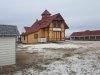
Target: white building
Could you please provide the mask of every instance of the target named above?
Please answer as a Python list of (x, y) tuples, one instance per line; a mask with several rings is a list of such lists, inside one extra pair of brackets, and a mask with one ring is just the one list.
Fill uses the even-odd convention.
[(19, 33), (16, 26), (8, 25), (0, 25), (0, 66), (11, 65), (16, 63), (16, 38), (19, 34)]

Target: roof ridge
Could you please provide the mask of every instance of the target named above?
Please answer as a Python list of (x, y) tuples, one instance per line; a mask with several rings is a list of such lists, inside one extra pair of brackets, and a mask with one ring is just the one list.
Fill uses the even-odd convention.
[(1, 25), (4, 26), (16, 26), (16, 25), (4, 24), (0, 24), (1, 27)]
[(47, 9), (40, 15), (47, 15), (45, 14), (51, 15), (51, 14)]
[(100, 30), (94, 30), (92, 31), (86, 31), (74, 32), (70, 35), (72, 36), (79, 36), (92, 35), (100, 35)]

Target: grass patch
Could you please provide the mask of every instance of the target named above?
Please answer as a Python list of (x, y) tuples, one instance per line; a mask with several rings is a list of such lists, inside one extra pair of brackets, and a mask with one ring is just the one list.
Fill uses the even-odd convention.
[(38, 64), (34, 65), (34, 68), (40, 70), (46, 70), (46, 67), (42, 67), (44, 66)]
[(76, 57), (79, 59), (84, 59), (81, 55), (80, 57)]
[(68, 74), (70, 75), (76, 75), (76, 72), (75, 71), (70, 71), (72, 72)]
[(62, 56), (65, 57), (69, 57), (73, 56), (73, 53), (67, 52), (69, 53), (66, 53)]
[(56, 58), (56, 60), (61, 60), (61, 58)]
[(99, 61), (100, 60), (100, 56), (98, 56)]
[(81, 52), (77, 52), (74, 54), (79, 54), (79, 55), (83, 53)]

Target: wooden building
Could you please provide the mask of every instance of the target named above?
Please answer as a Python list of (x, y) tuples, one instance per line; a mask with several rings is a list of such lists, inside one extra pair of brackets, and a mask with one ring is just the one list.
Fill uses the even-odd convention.
[(21, 35), (21, 41), (22, 43), (26, 43), (26, 44), (30, 43), (33, 44), (31, 43), (45, 42), (49, 42), (60, 41), (64, 41), (65, 39), (65, 29), (68, 29), (69, 28), (65, 22), (63, 18), (60, 14), (60, 13), (54, 15), (50, 15), (52, 14), (50, 13), (46, 10), (42, 13), (42, 19), (40, 20), (36, 20), (36, 22), (30, 27), (24, 27), (24, 31)]
[(16, 26), (8, 25), (0, 25), (0, 66), (11, 65), (16, 63), (16, 41), (17, 37), (19, 34), (19, 33)]
[(87, 31), (79, 32), (73, 32), (70, 37), (71, 40), (81, 40), (94, 41), (100, 41), (100, 30), (93, 30), (95, 31), (85, 30)]

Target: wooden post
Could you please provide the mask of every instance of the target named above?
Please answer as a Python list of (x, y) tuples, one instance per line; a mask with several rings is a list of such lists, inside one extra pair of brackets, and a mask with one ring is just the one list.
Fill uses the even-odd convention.
[(75, 41), (75, 36), (74, 39)]
[(84, 39), (85, 41), (85, 37), (84, 35)]
[(90, 37), (89, 35), (89, 39), (90, 41)]
[(96, 41), (96, 37), (95, 35), (95, 39)]
[(79, 39), (80, 41), (80, 37), (79, 35)]
[(72, 37), (70, 37), (70, 40), (72, 40)]

